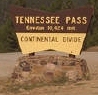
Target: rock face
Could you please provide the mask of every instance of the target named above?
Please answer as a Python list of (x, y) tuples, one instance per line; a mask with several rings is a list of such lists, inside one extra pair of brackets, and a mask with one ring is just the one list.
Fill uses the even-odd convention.
[(70, 58), (66, 56), (54, 56), (46, 55), (48, 56), (40, 55), (37, 55), (33, 56), (24, 56), (19, 58), (14, 70), (12, 74), (12, 79), (15, 81), (20, 82), (24, 83), (22, 82), (31, 81), (32, 83), (41, 82), (50, 82), (54, 80), (59, 80), (57, 79), (63, 78), (63, 79), (68, 81), (72, 81), (76, 82), (76, 81), (84, 79), (88, 77), (89, 73), (89, 72), (86, 61), (84, 59), (74, 58)]

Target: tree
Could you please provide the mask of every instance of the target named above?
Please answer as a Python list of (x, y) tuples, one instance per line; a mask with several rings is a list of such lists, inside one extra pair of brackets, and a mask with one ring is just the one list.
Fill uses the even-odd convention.
[(26, 0), (13, 0), (12, 3), (12, 4), (19, 5), (19, 6), (26, 7)]
[(74, 7), (74, 5), (72, 1), (73, 0), (54, 0), (51, 4), (51, 5), (49, 9), (49, 11), (52, 11), (53, 12), (65, 9), (70, 9)]
[(94, 10), (94, 13), (92, 18), (91, 21), (88, 33), (86, 39), (84, 43), (83, 49), (86, 49), (92, 46), (94, 46), (98, 45), (98, 0), (88, 0), (88, 4), (92, 6), (93, 6)]
[[(14, 1), (16, 0), (0, 0), (0, 52), (6, 52), (17, 51), (18, 50), (19, 51), (20, 50), (19, 47), (18, 43), (14, 30), (13, 26), (10, 19), (8, 10), (9, 4), (13, 4), (17, 1), (19, 0)], [(22, 5), (23, 5), (22, 1), (21, 4)]]
[(64, 1), (63, 2), (62, 9), (70, 9), (74, 8), (74, 5), (72, 0), (66, 0)]
[[(6, 24), (7, 26), (7, 33), (8, 31), (7, 40), (8, 46), (7, 50), (10, 51), (20, 51), (20, 49), (17, 38), (15, 32), (14, 27), (13, 29), (13, 25), (10, 19), (9, 18)], [(11, 28), (8, 28), (9, 27)]]
[(98, 26), (97, 28), (98, 24), (98, 0), (88, 0), (88, 2), (92, 7), (93, 5), (94, 11), (94, 13), (92, 21), (92, 30), (93, 32), (96, 27), (98, 31)]
[(63, 2), (63, 0), (54, 0), (51, 5), (50, 7), (50, 11), (54, 12), (60, 10), (61, 10)]

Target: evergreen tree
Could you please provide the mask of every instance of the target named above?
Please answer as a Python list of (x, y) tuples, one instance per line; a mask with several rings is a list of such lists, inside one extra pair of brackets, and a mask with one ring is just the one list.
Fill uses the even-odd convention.
[(59, 10), (68, 9), (74, 8), (74, 5), (72, 0), (54, 0), (51, 5), (50, 7), (50, 11), (54, 12)]
[(54, 0), (51, 5), (50, 7), (50, 11), (53, 12), (60, 10), (61, 10), (63, 2), (63, 0)]
[(13, 4), (24, 7), (26, 7), (26, 0), (13, 0), (12, 3)]
[(20, 51), (20, 50), (17, 38), (15, 32), (14, 27), (13, 29), (13, 25), (10, 19), (9, 18), (6, 24), (7, 24), (7, 27), (11, 27), (7, 29), (8, 34), (7, 37), (7, 42), (9, 47), (6, 49), (9, 51)]
[(98, 45), (98, 0), (88, 0), (88, 4), (91, 5), (94, 9), (94, 13), (92, 18), (91, 21), (88, 33), (86, 39), (84, 43), (83, 49), (86, 49), (92, 46), (94, 46)]
[(74, 8), (74, 5), (72, 0), (64, 0), (63, 2), (62, 9), (70, 9)]

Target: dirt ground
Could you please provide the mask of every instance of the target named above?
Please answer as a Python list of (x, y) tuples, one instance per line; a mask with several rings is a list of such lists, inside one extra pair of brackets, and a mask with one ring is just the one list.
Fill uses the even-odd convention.
[[(72, 84), (67, 84), (60, 86), (48, 86), (38, 87), (32, 90), (26, 91), (25, 90), (20, 93), (16, 94), (18, 93), (3, 94), (5, 93), (0, 92), (0, 95), (98, 95), (98, 52), (81, 52), (83, 53), (79, 56), (76, 57), (78, 57), (86, 59), (90, 72), (91, 76), (91, 79), (87, 81), (82, 81)], [(0, 80), (4, 79), (2, 78), (7, 78), (11, 76), (11, 72), (12, 73), (15, 66), (16, 61), (17, 63), (17, 58), (23, 55), (20, 53), (1, 53), (0, 56)], [(65, 53), (52, 51), (45, 51), (36, 53), (38, 55), (44, 54), (45, 55), (66, 55)], [(22, 88), (21, 90), (23, 90)]]

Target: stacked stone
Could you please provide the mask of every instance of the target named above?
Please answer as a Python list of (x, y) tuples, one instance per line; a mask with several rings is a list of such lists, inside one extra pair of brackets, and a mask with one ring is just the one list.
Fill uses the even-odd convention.
[(89, 72), (86, 61), (84, 59), (76, 58), (72, 58), (65, 56), (55, 56), (51, 55), (53, 56), (47, 55), (48, 56), (40, 55), (36, 55), (34, 56), (24, 56), (19, 58), (15, 68), (12, 74), (12, 79), (15, 81), (20, 82), (31, 81), (32, 83), (35, 82), (33, 83), (40, 82), (50, 82), (54, 80), (59, 80), (57, 79), (63, 78), (67, 79), (69, 81), (73, 81), (75, 82), (79, 80), (85, 79), (89, 74)]

